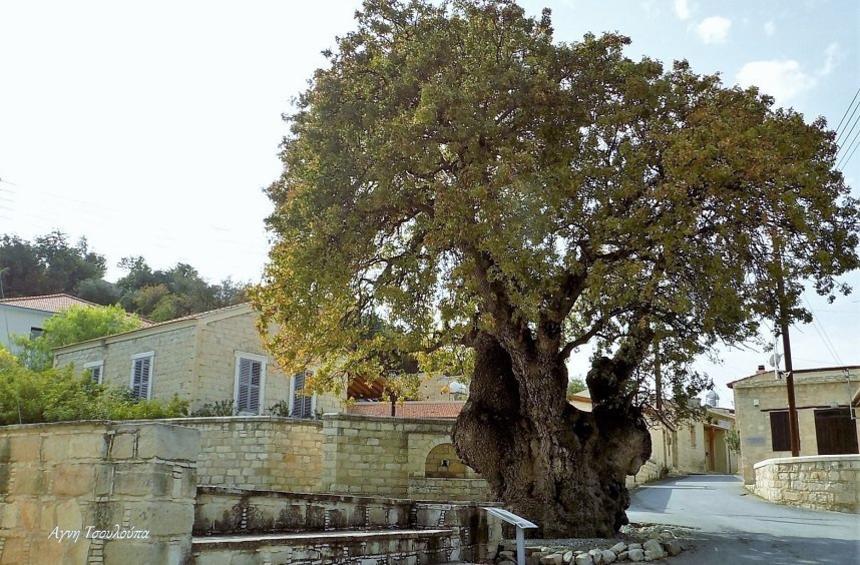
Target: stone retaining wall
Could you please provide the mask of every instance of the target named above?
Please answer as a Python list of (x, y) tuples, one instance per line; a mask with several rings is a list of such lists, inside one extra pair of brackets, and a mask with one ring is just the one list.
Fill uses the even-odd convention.
[[(451, 443), (452, 421), (446, 420), (373, 417), (342, 414), (325, 414), (323, 418), (323, 458), (322, 491), (328, 492), (399, 497), (412, 496), (411, 491), (426, 490), (426, 496), (415, 494), (415, 498), (425, 498), (451, 500), (491, 500), (487, 483), (470, 468), (466, 468), (465, 478), (473, 480), (468, 483), (457, 483), (463, 479), (430, 479), (426, 477), (426, 461), (434, 447)], [(441, 481), (450, 481), (453, 490), (448, 494), (440, 494)]]
[(95, 422), (78, 422), (0, 427), (0, 499), (3, 503), (0, 518), (0, 563), (25, 563), (133, 565), (159, 563), (177, 565), (190, 558), (196, 477), (196, 459), (199, 448), (199, 433), (194, 430), (157, 422), (133, 423)]
[(790, 458), (781, 458), (764, 460), (754, 465), (755, 484), (752, 488), (755, 494), (773, 502), (816, 509), (860, 513), (860, 455), (828, 455)]
[(165, 421), (197, 429), (200, 433), (200, 453), (198, 457), (198, 484), (210, 485), (257, 490), (274, 490), (308, 492), (319, 492), (323, 461), (322, 457), (323, 425), (319, 420), (265, 417), (222, 417), (173, 419)]

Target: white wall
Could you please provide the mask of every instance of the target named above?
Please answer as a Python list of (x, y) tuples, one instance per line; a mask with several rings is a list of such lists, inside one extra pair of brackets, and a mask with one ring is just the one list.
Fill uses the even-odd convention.
[(8, 349), (12, 350), (12, 338), (16, 335), (21, 335), (29, 337), (30, 333), (32, 327), (42, 328), (44, 320), (51, 316), (53, 313), (7, 305), (0, 305), (0, 345)]

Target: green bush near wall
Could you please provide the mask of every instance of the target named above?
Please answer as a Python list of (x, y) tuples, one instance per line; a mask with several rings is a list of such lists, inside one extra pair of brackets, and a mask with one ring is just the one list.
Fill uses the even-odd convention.
[(135, 400), (128, 391), (99, 385), (88, 378), (75, 374), (71, 367), (35, 371), (21, 365), (16, 357), (0, 347), (0, 425), (83, 420), (118, 420), (166, 418), (184, 416), (188, 411), (188, 403), (175, 398), (169, 402), (154, 400)]

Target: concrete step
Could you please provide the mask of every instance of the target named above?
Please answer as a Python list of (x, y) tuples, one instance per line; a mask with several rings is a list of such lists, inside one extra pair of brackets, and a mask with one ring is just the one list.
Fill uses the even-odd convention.
[(297, 563), (376, 565), (380, 563), (391, 563), (397, 565), (415, 565), (445, 563), (456, 558), (457, 551), (451, 547), (452, 529), (405, 529), (400, 530), (336, 531), (249, 535), (195, 536), (192, 541), (192, 550), (195, 563), (210, 565), (233, 565), (237, 564), (286, 565)]

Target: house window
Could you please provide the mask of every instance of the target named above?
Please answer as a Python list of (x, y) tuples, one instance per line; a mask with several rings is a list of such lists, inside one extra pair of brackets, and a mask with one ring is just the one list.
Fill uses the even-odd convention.
[(251, 414), (256, 415), (260, 414), (265, 384), (265, 377), (266, 357), (245, 353), (237, 353), (236, 358), (235, 392), (234, 397), (237, 414)]
[(696, 448), (696, 431), (695, 427), (691, 425), (689, 429), (690, 429), (690, 444), (691, 448)]
[(770, 413), (770, 420), (772, 444), (772, 451), (791, 451), (791, 446), (789, 424), (789, 415), (787, 411), (775, 411)]
[(844, 408), (818, 409), (814, 412), (818, 455), (858, 454), (858, 444), (856, 426), (851, 417), (849, 407)]
[(153, 366), (154, 352), (148, 352), (135, 355), (132, 358), (131, 383), (131, 391), (135, 399), (147, 399), (151, 398), (151, 394), (153, 373)]
[(84, 371), (87, 376), (94, 382), (98, 384), (102, 384), (103, 378), (103, 366), (104, 362), (101, 360), (99, 361), (89, 362), (84, 364)]
[(305, 392), (305, 386), (307, 377), (307, 373), (300, 373), (293, 376), (291, 386), (291, 409), (290, 413), (291, 417), (308, 419), (314, 417), (315, 399), (315, 395)]
[(35, 339), (41, 336), (44, 332), (45, 331), (41, 328), (37, 327), (31, 327), (30, 330), (30, 340)]

